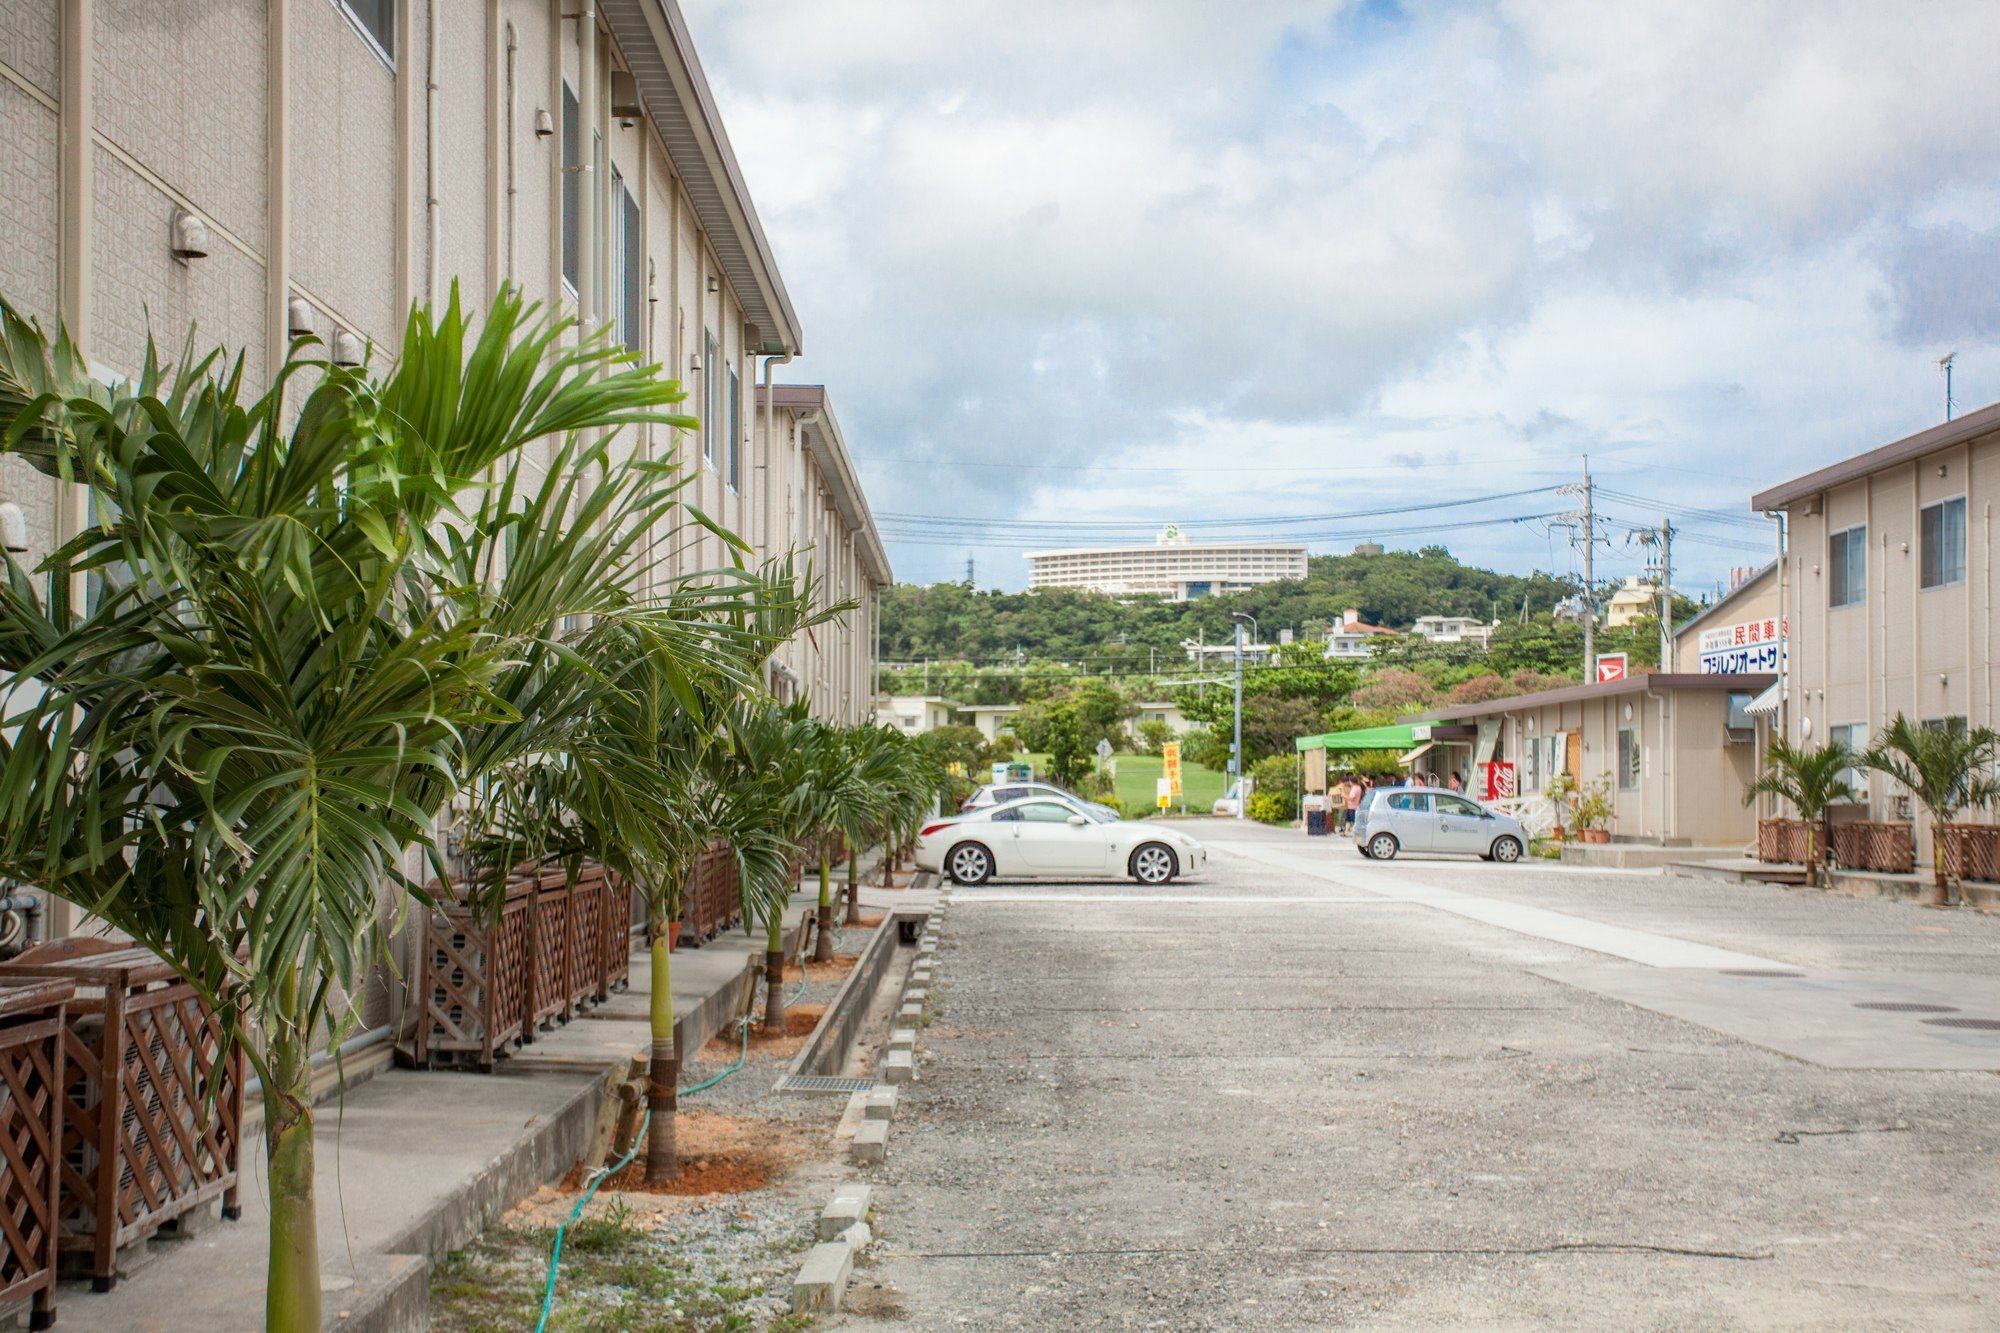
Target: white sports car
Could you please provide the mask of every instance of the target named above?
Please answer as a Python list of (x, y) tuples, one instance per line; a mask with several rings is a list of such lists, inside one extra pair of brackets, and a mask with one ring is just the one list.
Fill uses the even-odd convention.
[(1205, 849), (1192, 837), (1156, 823), (1122, 820), (1061, 798), (1037, 796), (972, 811), (924, 826), (915, 852), (918, 868), (946, 875), (960, 885), (978, 885), (997, 878), (1082, 878), (1129, 877), (1148, 886), (1168, 883), (1180, 875), (1198, 872), (1205, 865)]

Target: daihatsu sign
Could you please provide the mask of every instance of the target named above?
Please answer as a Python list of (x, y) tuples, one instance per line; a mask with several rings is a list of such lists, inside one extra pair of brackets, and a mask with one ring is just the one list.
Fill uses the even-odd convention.
[(1764, 618), (1703, 631), (1699, 642), (1698, 671), (1702, 674), (1777, 674), (1782, 670), (1789, 621), (1778, 618)]

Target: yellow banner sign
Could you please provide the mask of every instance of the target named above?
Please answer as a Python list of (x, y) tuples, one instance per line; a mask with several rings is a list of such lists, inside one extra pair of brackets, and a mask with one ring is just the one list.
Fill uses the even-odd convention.
[(1176, 797), (1182, 795), (1181, 749), (1179, 742), (1167, 742), (1162, 745), (1163, 777), (1170, 786), (1171, 794)]

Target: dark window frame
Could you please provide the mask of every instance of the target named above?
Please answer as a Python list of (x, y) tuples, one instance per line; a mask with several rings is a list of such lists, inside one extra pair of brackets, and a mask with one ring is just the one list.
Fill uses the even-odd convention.
[[(1967, 578), (1967, 497), (1962, 494), (1921, 506), (1919, 512), (1919, 588), (1923, 591), (1960, 586)], [(1947, 520), (1952, 514), (1956, 514), (1956, 536), (1947, 528)]]
[(1828, 607), (1833, 610), (1866, 604), (1867, 596), (1867, 524), (1860, 524), (1829, 532), (1827, 536), (1828, 590)]
[(571, 297), (580, 293), (580, 245), (582, 221), (582, 159), (580, 99), (566, 78), (562, 84), (561, 137), (561, 255), (562, 280)]
[(1634, 727), (1618, 728), (1618, 790), (1636, 790), (1640, 785), (1643, 774), (1643, 752), (1638, 729)]
[(396, 64), (395, 37), (397, 22), (397, 0), (332, 0), (351, 27), (368, 42), (378, 57), (393, 70)]
[(741, 481), (742, 426), (741, 419), (741, 381), (735, 366), (731, 365), (727, 372), (728, 405), (724, 416), (728, 426), (728, 436), (725, 446), (725, 482), (732, 493), (740, 493)]

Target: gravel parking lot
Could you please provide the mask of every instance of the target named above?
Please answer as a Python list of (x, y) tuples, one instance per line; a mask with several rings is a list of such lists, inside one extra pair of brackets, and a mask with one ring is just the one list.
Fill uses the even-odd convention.
[[(876, 1192), (882, 1247), (860, 1271), (843, 1324), (854, 1327), (1316, 1327), (1338, 1322), (1421, 1326), (1972, 1327), (2000, 1322), (1996, 1235), (2000, 1097), (1992, 1071), (1886, 1066), (2000, 1056), (2000, 1032), (1917, 1027), (1919, 1016), (1857, 1009), (1851, 997), (1918, 987), (1993, 996), (2000, 920), (1899, 904), (1633, 874), (1411, 860), (1372, 865), (1340, 843), (1209, 821), (1196, 829), (1217, 854), (1205, 879), (1160, 893), (1125, 885), (1016, 885), (960, 892), (943, 941), (939, 1011)], [(1849, 1015), (1884, 1067), (1835, 1067), (1797, 1056)], [(1702, 967), (1705, 948), (1753, 956), (1761, 967)], [(1713, 1024), (1671, 1015), (1684, 998), (1719, 1015)], [(1630, 987), (1659, 993), (1658, 1008), (1614, 998)]]

